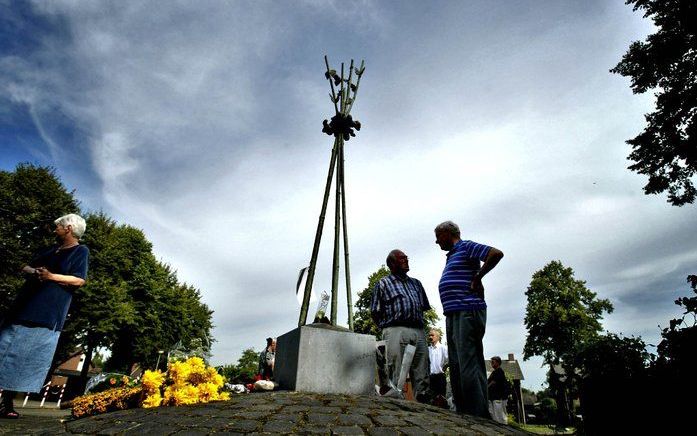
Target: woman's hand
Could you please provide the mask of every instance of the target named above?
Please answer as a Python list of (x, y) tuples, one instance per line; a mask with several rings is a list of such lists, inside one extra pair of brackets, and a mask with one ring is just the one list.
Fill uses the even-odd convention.
[(40, 281), (49, 281), (53, 280), (53, 274), (44, 267), (40, 267), (35, 269), (35, 273)]
[(79, 287), (85, 284), (85, 280), (79, 277), (68, 275), (55, 274), (50, 272), (45, 267), (41, 267), (36, 269), (36, 273), (39, 280), (44, 281), (52, 281), (64, 285)]

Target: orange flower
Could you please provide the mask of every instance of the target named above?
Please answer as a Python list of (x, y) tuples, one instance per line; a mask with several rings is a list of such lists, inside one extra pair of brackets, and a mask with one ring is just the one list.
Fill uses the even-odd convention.
[(116, 379), (114, 378), (110, 378), (109, 382), (111, 385), (115, 385), (116, 383)]

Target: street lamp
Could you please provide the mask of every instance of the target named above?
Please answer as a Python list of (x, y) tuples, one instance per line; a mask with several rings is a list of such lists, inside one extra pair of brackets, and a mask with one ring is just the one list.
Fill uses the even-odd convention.
[(160, 358), (164, 352), (164, 350), (158, 350), (158, 357), (155, 370), (156, 369), (157, 371), (159, 368), (159, 364)]

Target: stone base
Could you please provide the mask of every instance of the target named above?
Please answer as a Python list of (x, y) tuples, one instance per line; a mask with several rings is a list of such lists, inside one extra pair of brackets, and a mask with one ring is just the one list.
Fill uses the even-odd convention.
[(376, 369), (375, 349), (376, 343), (375, 336), (355, 333), (342, 328), (323, 324), (312, 324), (297, 328), (277, 338), (277, 343), (274, 370), (274, 379), (281, 389), (285, 389), (306, 392), (345, 394), (366, 394), (374, 392)]

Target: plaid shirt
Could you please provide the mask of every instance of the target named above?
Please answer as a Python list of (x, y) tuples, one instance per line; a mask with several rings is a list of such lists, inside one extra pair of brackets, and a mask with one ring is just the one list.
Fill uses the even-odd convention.
[(423, 312), (431, 308), (423, 286), (419, 280), (407, 276), (403, 279), (392, 274), (382, 279), (374, 286), (371, 302), (371, 308), (372, 316), (380, 328), (394, 326), (423, 327)]

